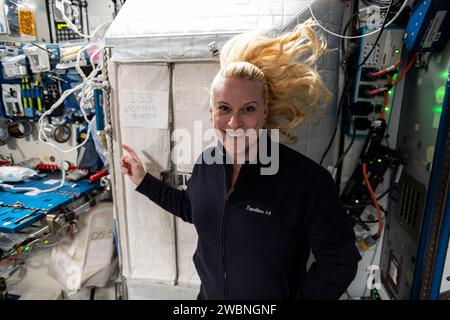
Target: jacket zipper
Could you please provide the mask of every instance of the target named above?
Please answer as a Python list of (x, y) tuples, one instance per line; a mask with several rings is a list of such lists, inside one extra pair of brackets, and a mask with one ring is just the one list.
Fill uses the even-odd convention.
[(228, 200), (226, 198), (222, 217), (221, 240), (221, 255), (222, 259), (223, 275), (224, 296), (224, 299), (228, 299), (227, 280), (227, 276), (225, 268), (225, 234), (224, 236), (225, 230), (225, 215), (227, 207)]
[[(227, 280), (227, 276), (225, 268), (225, 216), (227, 208), (228, 202), (228, 195), (226, 195), (225, 201), (221, 219), (221, 256), (223, 271), (223, 285), (224, 299), (228, 299)], [(229, 168), (225, 166), (226, 170), (227, 179), (226, 190), (226, 194), (228, 193), (228, 190), (230, 182), (230, 177)]]

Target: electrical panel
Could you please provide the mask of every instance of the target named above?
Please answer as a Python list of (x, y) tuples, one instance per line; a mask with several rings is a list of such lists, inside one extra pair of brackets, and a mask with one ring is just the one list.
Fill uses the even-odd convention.
[(446, 49), (440, 57), (431, 57), (428, 69), (414, 70), (408, 75), (403, 100), (397, 144), (397, 150), (404, 161), (403, 171), (398, 184), (394, 185), (389, 197), (388, 215), (382, 247), (380, 268), (383, 285), (393, 299), (430, 299), (431, 283), (439, 264), (435, 261), (442, 254), (436, 249), (440, 240), (440, 230), (446, 226), (443, 217), (447, 214), (444, 209), (449, 172), (447, 168), (450, 160), (448, 146), (448, 130), (443, 126), (448, 125), (447, 106), (444, 101), (450, 58), (450, 45)]
[[(372, 200), (365, 181), (362, 169), (362, 165), (360, 162), (355, 169), (341, 195), (341, 201), (353, 223), (363, 226), (363, 228), (367, 228), (361, 220), (361, 215), (366, 207), (372, 204)], [(389, 168), (396, 169), (401, 165), (402, 161), (397, 152), (383, 145), (379, 144), (371, 147), (364, 162), (367, 164), (367, 170), (371, 187), (375, 190), (384, 180), (384, 176)]]
[[(359, 58), (354, 62), (360, 65), (370, 52), (372, 52), (365, 62), (358, 69), (352, 85), (352, 93), (351, 102), (346, 113), (346, 132), (350, 135), (367, 135), (372, 121), (377, 120), (383, 113), (387, 113), (389, 104), (385, 101), (392, 96), (392, 91), (390, 85), (391, 70), (395, 70), (398, 66), (402, 55), (404, 29), (395, 27), (386, 27), (376, 45), (373, 51), (372, 50), (377, 39), (378, 33), (372, 34), (362, 38), (359, 43)], [(363, 27), (362, 34), (368, 34), (371, 30)]]

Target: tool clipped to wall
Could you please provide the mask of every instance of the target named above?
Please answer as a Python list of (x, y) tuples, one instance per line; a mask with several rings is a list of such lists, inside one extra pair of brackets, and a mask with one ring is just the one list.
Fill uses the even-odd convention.
[[(61, 94), (60, 93), (60, 79), (56, 73), (46, 73), (42, 82), (39, 82), (39, 91), (45, 110), (49, 110), (51, 106), (55, 104), (59, 98)], [(52, 115), (57, 116), (63, 116), (64, 112), (62, 104), (60, 107), (56, 109)]]
[(49, 123), (45, 125), (44, 130), (46, 134), (46, 136), (58, 143), (64, 143), (68, 141), (70, 139), (71, 135), (71, 128), (66, 124), (53, 124)]
[(33, 127), (29, 120), (25, 118), (14, 120), (4, 118), (0, 118), (0, 147), (6, 144), (13, 138), (23, 138), (27, 137), (33, 133)]
[(25, 101), (22, 96), (21, 85), (17, 84), (2, 84), (2, 92), (3, 104), (5, 111), (5, 115), (11, 117), (24, 116), (24, 105)]
[(15, 121), (12, 122), (8, 127), (8, 129), (10, 136), (17, 138), (24, 138), (32, 134), (33, 130), (33, 127), (29, 120), (25, 118), (26, 119), (19, 119)]
[(17, 54), (19, 55), (9, 56), (5, 56), (2, 61), (3, 71), (3, 77), (6, 79), (13, 79), (20, 78), (26, 75), (27, 75), (26, 60), (26, 56), (23, 54)]
[(32, 119), (35, 117), (34, 95), (34, 91), (31, 87), (30, 82), (30, 80), (28, 76), (22, 78), (22, 83), (21, 87), (23, 104), (24, 110), (24, 115)]

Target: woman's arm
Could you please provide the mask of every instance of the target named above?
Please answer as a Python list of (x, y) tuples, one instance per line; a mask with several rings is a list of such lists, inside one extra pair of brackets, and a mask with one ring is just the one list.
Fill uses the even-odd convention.
[(155, 203), (167, 211), (179, 217), (186, 222), (192, 223), (191, 207), (187, 191), (174, 188), (166, 184), (147, 173), (141, 183), (137, 186), (136, 191), (146, 196)]
[(121, 170), (123, 174), (129, 176), (130, 180), (137, 186), (136, 190), (147, 197), (161, 207), (185, 221), (192, 223), (191, 208), (189, 198), (186, 191), (177, 189), (170, 186), (157, 179), (148, 173), (146, 173), (142, 162), (132, 148), (126, 145), (122, 145), (122, 147), (128, 154), (121, 157), (120, 162)]

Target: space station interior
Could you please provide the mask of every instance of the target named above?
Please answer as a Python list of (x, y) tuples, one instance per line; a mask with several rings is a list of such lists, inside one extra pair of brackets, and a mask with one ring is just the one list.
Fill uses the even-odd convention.
[[(0, 0), (0, 300), (133, 300), (150, 299), (197, 300), (201, 282), (192, 258), (198, 242), (197, 229), (136, 192), (136, 187), (121, 170), (122, 144), (128, 145), (138, 153), (146, 171), (176, 189), (186, 190), (196, 160), (211, 140), (177, 139), (173, 133), (182, 131), (195, 138), (212, 127), (209, 110), (211, 83), (220, 69), (220, 54), (227, 40), (244, 32), (269, 29), (277, 34), (293, 30), (300, 22), (313, 21), (317, 32), (326, 40), (327, 52), (316, 62), (316, 68), (333, 97), (330, 102), (321, 106), (321, 115), (304, 121), (293, 129), (299, 141), (288, 146), (324, 167), (333, 178), (343, 207), (352, 225), (360, 258), (355, 278), (342, 295), (340, 300), (450, 300), (450, 199), (448, 186), (450, 177), (450, 2), (446, 0), (196, 0), (192, 1), (86, 0)], [(315, 259), (312, 253), (308, 265)]]

